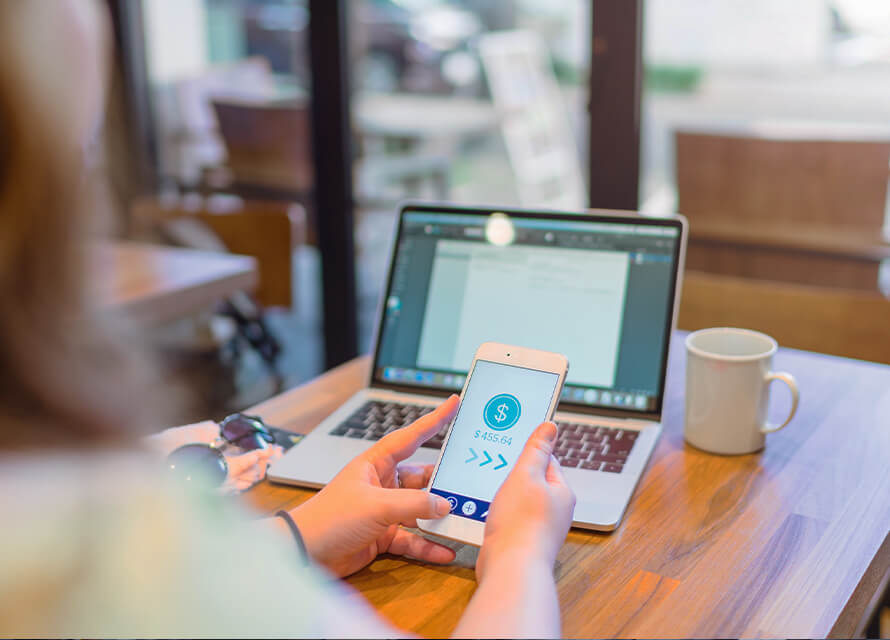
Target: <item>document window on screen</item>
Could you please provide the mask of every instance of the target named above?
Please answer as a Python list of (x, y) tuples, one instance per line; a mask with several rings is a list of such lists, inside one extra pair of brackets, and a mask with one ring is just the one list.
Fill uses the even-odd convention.
[(630, 259), (629, 252), (532, 246), (500, 247), (488, 244), (443, 239), (437, 242), (417, 358), (418, 366), (432, 369), (459, 370), (465, 368), (480, 344), (487, 341), (514, 344), (572, 355), (568, 380), (608, 388), (615, 384)]

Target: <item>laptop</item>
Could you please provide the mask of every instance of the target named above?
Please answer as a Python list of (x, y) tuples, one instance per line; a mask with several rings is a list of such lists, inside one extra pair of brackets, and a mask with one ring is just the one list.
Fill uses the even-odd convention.
[[(555, 418), (560, 431), (554, 451), (577, 498), (573, 524), (578, 527), (607, 531), (617, 528), (661, 433), (669, 343), (677, 314), (687, 228), (683, 217), (649, 218), (610, 210), (575, 213), (407, 204), (400, 211), (386, 288), (380, 307), (371, 373), (367, 384), (269, 468), (268, 478), (274, 482), (321, 488), (348, 462), (386, 434), (408, 424), (462, 388), (476, 349), (487, 340), (558, 352), (568, 356), (570, 367)], [(435, 463), (448, 427), (420, 448), (411, 461)]]

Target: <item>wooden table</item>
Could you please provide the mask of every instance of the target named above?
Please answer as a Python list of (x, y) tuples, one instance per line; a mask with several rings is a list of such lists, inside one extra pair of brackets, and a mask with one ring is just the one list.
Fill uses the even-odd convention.
[[(802, 387), (799, 413), (788, 428), (770, 437), (764, 453), (733, 457), (708, 455), (685, 444), (682, 438), (684, 369), (683, 334), (673, 338), (664, 432), (621, 526), (611, 535), (573, 530), (559, 556), (556, 570), (565, 634), (569, 637), (647, 637), (722, 636), (815, 637), (860, 635), (890, 574), (890, 367), (785, 349), (776, 356), (775, 367), (794, 373)], [(348, 579), (389, 621), (424, 635), (441, 636), (449, 634), (474, 590), (473, 548), (463, 546), (453, 566), (434, 567), (386, 556)], [(365, 382), (370, 360), (360, 357), (303, 386), (261, 404), (254, 409), (272, 423), (307, 432)], [(265, 513), (304, 501), (313, 492), (263, 483), (247, 494), (251, 502)], [(773, 401), (783, 402), (778, 388)]]
[(252, 257), (134, 243), (116, 243), (96, 247), (95, 266), (99, 271), (99, 296), (108, 307), (123, 312), (141, 324), (158, 324), (208, 307), (236, 291), (250, 291), (256, 287), (258, 278), (256, 262)]

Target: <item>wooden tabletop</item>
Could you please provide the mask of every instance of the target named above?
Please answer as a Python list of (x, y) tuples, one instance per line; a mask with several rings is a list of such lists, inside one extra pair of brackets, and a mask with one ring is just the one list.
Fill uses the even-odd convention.
[[(681, 333), (673, 339), (663, 434), (620, 528), (608, 534), (571, 530), (555, 569), (566, 637), (737, 637), (744, 636), (799, 637), (848, 636), (861, 633), (890, 575), (890, 367), (781, 348), (774, 367), (794, 373), (802, 389), (799, 412), (789, 427), (770, 437), (762, 453), (732, 457), (708, 455), (685, 444), (682, 436), (685, 363)], [(399, 626), (429, 636), (449, 635), (474, 590), (473, 547), (462, 547), (454, 564), (439, 568), (385, 555), (348, 580), (387, 618)], [(271, 423), (306, 432), (366, 382), (370, 360), (360, 357), (303, 386), (255, 407)], [(313, 492), (263, 483), (247, 494), (249, 501), (264, 513), (299, 504)], [(778, 388), (772, 401), (780, 406), (784, 399)]]
[(156, 324), (206, 308), (236, 291), (250, 291), (256, 287), (258, 279), (257, 263), (252, 257), (135, 243), (115, 243), (96, 247), (95, 264), (99, 272), (99, 296), (109, 308), (122, 311), (140, 323)]

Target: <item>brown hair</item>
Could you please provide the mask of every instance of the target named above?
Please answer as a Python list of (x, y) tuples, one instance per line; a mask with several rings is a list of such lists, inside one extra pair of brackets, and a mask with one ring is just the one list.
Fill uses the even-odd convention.
[[(75, 136), (62, 134), (68, 125), (59, 106), (43, 104), (23, 51), (0, 33), (0, 449), (27, 449), (39, 447), (91, 447), (101, 444), (118, 445), (129, 440), (127, 428), (145, 426), (148, 417), (137, 409), (149, 404), (142, 391), (148, 376), (131, 350), (121, 348), (110, 336), (114, 334), (91, 307), (92, 290), (87, 286), (89, 268), (87, 244), (97, 225), (92, 211), (101, 208), (93, 196), (97, 192), (86, 172), (83, 150), (71, 142)], [(33, 3), (0, 3), (0, 24), (15, 25), (18, 6)]]

